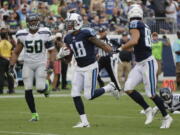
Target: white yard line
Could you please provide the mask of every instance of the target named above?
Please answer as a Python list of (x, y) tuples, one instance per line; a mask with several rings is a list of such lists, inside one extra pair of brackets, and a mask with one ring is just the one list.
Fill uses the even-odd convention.
[(21, 135), (19, 134), (26, 135), (59, 135), (59, 134), (45, 133), (40, 133), (28, 132), (24, 132), (10, 131), (0, 131), (0, 134), (4, 134), (2, 135), (7, 134), (16, 134)]

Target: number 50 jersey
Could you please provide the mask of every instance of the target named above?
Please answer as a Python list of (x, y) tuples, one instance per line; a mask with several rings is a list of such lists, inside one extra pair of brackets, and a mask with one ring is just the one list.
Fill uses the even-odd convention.
[(45, 28), (39, 28), (39, 29), (35, 34), (31, 34), (28, 30), (28, 29), (19, 30), (16, 34), (16, 38), (23, 44), (24, 52), (24, 62), (29, 63), (46, 63), (47, 61), (47, 54), (46, 49), (50, 50), (55, 48), (54, 47), (53, 44), (51, 40), (51, 33), (49, 29), (44, 27)]

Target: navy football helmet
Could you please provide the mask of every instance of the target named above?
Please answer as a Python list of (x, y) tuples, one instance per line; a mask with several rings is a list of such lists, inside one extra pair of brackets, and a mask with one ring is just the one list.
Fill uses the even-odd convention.
[(31, 30), (38, 30), (39, 28), (40, 23), (40, 19), (38, 14), (36, 14), (32, 13), (34, 14), (29, 14), (26, 19), (27, 27)]
[(170, 102), (171, 104), (172, 98), (172, 93), (170, 88), (160, 88), (159, 95), (160, 93), (160, 97), (164, 100), (164, 102), (169, 104)]

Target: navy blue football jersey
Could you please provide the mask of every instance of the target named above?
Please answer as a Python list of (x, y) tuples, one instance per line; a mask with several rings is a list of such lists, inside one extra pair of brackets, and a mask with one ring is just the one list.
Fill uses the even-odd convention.
[(96, 36), (96, 32), (93, 29), (89, 28), (82, 28), (78, 34), (74, 35), (71, 33), (66, 35), (64, 39), (64, 41), (68, 47), (70, 47), (73, 52), (73, 54), (77, 62), (77, 65), (81, 67), (87, 66), (95, 62), (96, 60), (95, 45), (88, 40), (89, 36), (90, 37)]
[(147, 58), (152, 55), (151, 42), (151, 31), (150, 29), (146, 24), (139, 20), (134, 20), (132, 21), (131, 21), (129, 25), (129, 29), (138, 29), (140, 33), (140, 38), (137, 45), (134, 46), (134, 52), (136, 61), (139, 62)]

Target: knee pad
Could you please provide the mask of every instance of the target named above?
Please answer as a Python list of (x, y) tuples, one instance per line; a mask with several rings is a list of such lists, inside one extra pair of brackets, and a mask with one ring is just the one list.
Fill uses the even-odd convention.
[(71, 90), (71, 97), (78, 97), (82, 95), (80, 94), (82, 93), (78, 92)]

